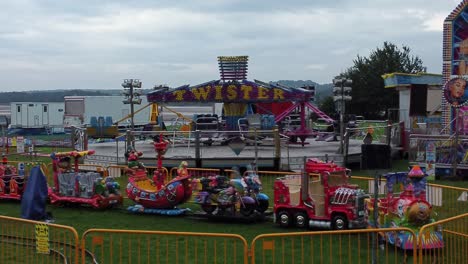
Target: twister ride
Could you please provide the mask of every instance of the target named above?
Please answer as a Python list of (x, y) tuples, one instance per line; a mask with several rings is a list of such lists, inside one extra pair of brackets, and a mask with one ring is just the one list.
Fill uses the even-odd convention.
[(48, 194), (51, 204), (57, 205), (78, 204), (89, 205), (97, 209), (101, 209), (119, 206), (123, 204), (123, 198), (120, 192), (120, 186), (113, 177), (105, 177), (97, 172), (88, 172), (79, 170), (79, 160), (87, 155), (95, 154), (93, 150), (82, 151), (60, 152), (51, 154), (53, 170), (53, 175), (54, 185), (48, 188)]
[(159, 141), (154, 143), (154, 147), (158, 155), (158, 167), (154, 172), (153, 179), (148, 178), (145, 166), (138, 161), (138, 157), (142, 155), (141, 152), (137, 152), (131, 148), (128, 153), (128, 165), (127, 174), (129, 177), (126, 191), (128, 198), (137, 204), (129, 207), (128, 211), (135, 213), (170, 215), (177, 215), (184, 214), (189, 209), (180, 209), (176, 207), (191, 198), (192, 191), (190, 177), (187, 172), (178, 176), (164, 185), (164, 180), (167, 176), (162, 166), (162, 159), (167, 147), (167, 143), (160, 134)]
[[(426, 199), (426, 175), (417, 164), (408, 172), (389, 173), (383, 176), (388, 180), (386, 185), (387, 193), (386, 197), (377, 199), (377, 223), (373, 218), (376, 209), (374, 207), (374, 198), (366, 200), (368, 222), (371, 227), (378, 227), (382, 228), (393, 227), (406, 227), (412, 229), (418, 237), (420, 227), (435, 221), (432, 215), (432, 206)], [(409, 233), (401, 232), (386, 232), (381, 234), (383, 238), (391, 244), (395, 245), (399, 248), (413, 250), (413, 238)], [(436, 228), (432, 228), (427, 230), (420, 242), (423, 249), (437, 249), (444, 247), (442, 232)], [(398, 183), (403, 185), (403, 192), (396, 194), (394, 190), (398, 187)]]
[[(295, 111), (299, 113), (300, 124), (294, 127), (290, 126), (283, 128), (285, 134), (290, 137), (291, 142), (300, 139), (303, 146), (307, 137), (316, 136), (316, 132), (306, 126), (306, 107), (314, 112), (321, 118), (331, 123), (334, 121), (310, 102), (314, 96), (314, 90), (310, 89), (286, 87), (281, 85), (262, 82), (256, 80), (252, 82), (247, 80), (247, 66), (248, 56), (239, 56), (225, 57), (218, 57), (221, 79), (212, 81), (194, 86), (185, 85), (174, 89), (165, 88), (156, 90), (147, 94), (148, 102), (162, 105), (166, 104), (201, 103), (223, 103), (223, 120), (209, 120), (209, 129), (218, 128), (228, 131), (240, 131), (243, 139), (245, 132), (257, 130), (272, 130), (275, 125), (279, 125)], [(205, 126), (208, 119), (204, 117), (202, 121)]]

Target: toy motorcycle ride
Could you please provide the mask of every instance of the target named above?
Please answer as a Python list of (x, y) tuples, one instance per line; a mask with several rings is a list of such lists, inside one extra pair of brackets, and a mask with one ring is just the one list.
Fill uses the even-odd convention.
[[(252, 184), (250, 188), (243, 178), (230, 180), (224, 176), (208, 176), (200, 179), (201, 189), (195, 197), (195, 202), (201, 205), (202, 210), (208, 214), (212, 214), (217, 210), (216, 215), (227, 215), (234, 216), (238, 207), (240, 214), (246, 217), (251, 216), (256, 210), (262, 214), (268, 207), (268, 197), (265, 195), (260, 195), (259, 190), (260, 190), (259, 186), (254, 187), (255, 180), (249, 181)], [(262, 206), (260, 207), (257, 199), (262, 200)], [(266, 199), (266, 208), (265, 205), (265, 197)]]
[(257, 174), (253, 173), (249, 173), (241, 179), (235, 179), (234, 181), (240, 181), (242, 182), (240, 183), (245, 185), (245, 194), (250, 197), (251, 197), (255, 200), (256, 204), (255, 210), (260, 213), (262, 214), (268, 209), (269, 205), (269, 198), (266, 194), (261, 192), (262, 188), (262, 184)]

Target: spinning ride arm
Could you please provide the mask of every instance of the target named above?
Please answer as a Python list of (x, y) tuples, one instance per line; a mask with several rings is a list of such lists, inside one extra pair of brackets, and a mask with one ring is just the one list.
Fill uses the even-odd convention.
[[(130, 118), (132, 115), (132, 114), (128, 114), (128, 115), (117, 121), (112, 124), (117, 125), (121, 122), (125, 120)], [(134, 112), (133, 115), (133, 116), (140, 112), (146, 108), (154, 104), (152, 103), (150, 103), (146, 105)]]
[(170, 108), (163, 105), (160, 105), (165, 109), (166, 109), (171, 112), (177, 115), (178, 117), (183, 119), (188, 122), (193, 122), (193, 120), (187, 117), (186, 117), (180, 113), (171, 109)]

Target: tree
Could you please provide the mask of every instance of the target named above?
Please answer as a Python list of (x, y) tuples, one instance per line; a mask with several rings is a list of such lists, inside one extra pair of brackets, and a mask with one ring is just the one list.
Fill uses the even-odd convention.
[(405, 46), (400, 49), (394, 44), (385, 41), (382, 48), (378, 48), (370, 53), (369, 57), (358, 56), (353, 62), (355, 64), (339, 77), (351, 78), (353, 82), (352, 89), (352, 100), (346, 106), (346, 112), (360, 115), (364, 115), (366, 119), (373, 119), (378, 118), (390, 108), (398, 107), (398, 93), (396, 89), (388, 88), (384, 88), (383, 74), (396, 72), (405, 73), (411, 73), (426, 72), (426, 67), (424, 67), (421, 59), (417, 56), (412, 56), (410, 48)]
[(333, 116), (335, 112), (335, 104), (332, 96), (326, 96), (319, 104), (319, 109), (325, 113), (330, 116)]

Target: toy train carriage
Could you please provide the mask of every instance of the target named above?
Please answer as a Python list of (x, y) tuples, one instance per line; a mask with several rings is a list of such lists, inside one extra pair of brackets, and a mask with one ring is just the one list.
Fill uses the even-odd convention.
[(8, 199), (21, 200), (22, 194), (26, 186), (25, 181), (25, 177), (17, 174), (16, 167), (11, 165), (0, 165), (0, 199)]
[[(107, 208), (112, 206), (121, 205), (124, 199), (120, 193), (120, 185), (111, 177), (107, 177), (103, 178), (101, 174), (97, 172), (87, 172), (78, 170), (79, 158), (88, 155), (94, 154), (93, 150), (87, 151), (77, 152), (77, 151), (58, 153), (53, 153), (51, 157), (53, 161), (54, 183), (54, 187), (49, 187), (49, 197), (51, 204), (61, 204), (66, 203), (85, 204), (90, 205), (95, 208)], [(71, 163), (72, 158), (74, 159), (74, 167)]]
[[(425, 186), (426, 184), (425, 179), (426, 175), (421, 172), (420, 176), (414, 176), (413, 170), (409, 173), (403, 172), (386, 174), (387, 183), (386, 187), (387, 191), (386, 197), (378, 199), (377, 204), (378, 215), (377, 217), (377, 226), (373, 218), (374, 210), (374, 199), (366, 199), (368, 222), (371, 227), (375, 226), (385, 228), (403, 227), (412, 229), (418, 237), (420, 227), (435, 221), (432, 217), (432, 206), (426, 199)], [(403, 232), (389, 232), (384, 234), (384, 238), (390, 243), (404, 249), (412, 250), (414, 241), (411, 234)], [(435, 227), (426, 230), (421, 242), (424, 249), (435, 249), (443, 247), (443, 242), (442, 233)], [(397, 183), (403, 184), (403, 192), (396, 194), (392, 191)]]

